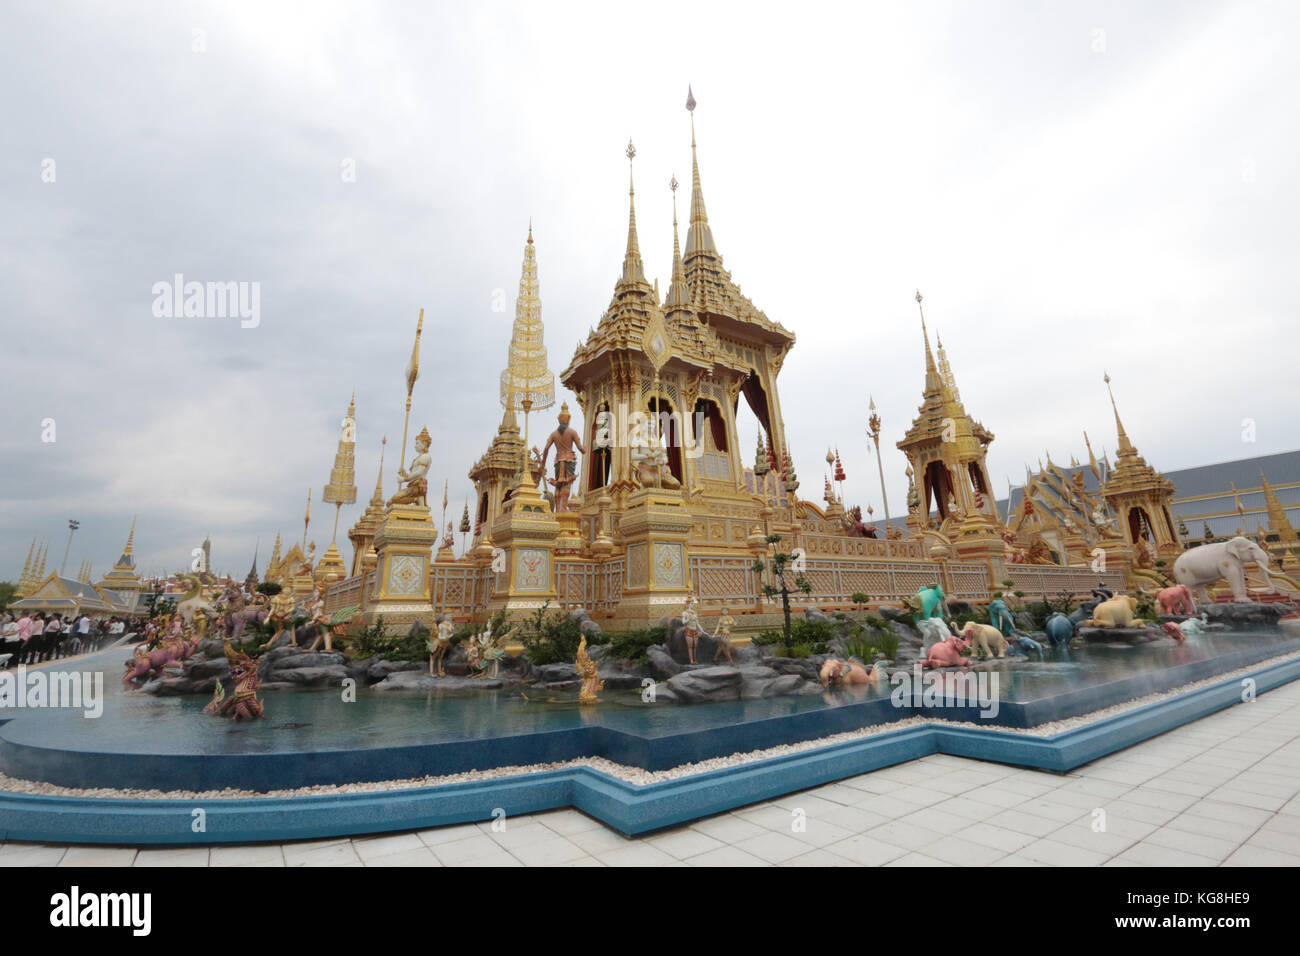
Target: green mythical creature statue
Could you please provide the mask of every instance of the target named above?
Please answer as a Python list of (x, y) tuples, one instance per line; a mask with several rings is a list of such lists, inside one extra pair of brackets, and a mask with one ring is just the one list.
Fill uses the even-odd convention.
[(906, 610), (912, 612), (914, 623), (933, 618), (943, 618), (946, 608), (946, 599), (940, 584), (932, 583), (918, 590), (914, 596), (904, 599), (903, 603)]

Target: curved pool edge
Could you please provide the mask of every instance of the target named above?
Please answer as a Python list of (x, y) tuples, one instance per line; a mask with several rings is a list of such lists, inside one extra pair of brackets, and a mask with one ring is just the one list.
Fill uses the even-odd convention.
[(143, 845), (212, 845), (314, 839), (423, 829), (572, 807), (629, 836), (641, 835), (760, 801), (937, 753), (1010, 764), (1061, 773), (1243, 701), (1242, 682), (1251, 678), (1259, 695), (1300, 677), (1300, 661), (1292, 659), (1046, 737), (938, 723), (903, 729), (787, 755), (744, 763), (670, 781), (638, 786), (585, 766), (413, 789), (276, 798), (132, 800), (0, 792), (0, 839), (38, 842)]

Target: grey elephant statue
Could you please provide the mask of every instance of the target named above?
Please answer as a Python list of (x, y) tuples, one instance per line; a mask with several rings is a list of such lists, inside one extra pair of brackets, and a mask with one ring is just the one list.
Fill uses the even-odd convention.
[(1251, 600), (1246, 588), (1244, 564), (1254, 561), (1263, 573), (1266, 581), (1270, 583), (1268, 554), (1257, 544), (1241, 535), (1225, 541), (1206, 544), (1187, 550), (1173, 564), (1173, 575), (1178, 584), (1185, 585), (1195, 593), (1198, 600), (1205, 603), (1212, 603), (1206, 587), (1223, 577), (1228, 582), (1235, 602), (1246, 602)]

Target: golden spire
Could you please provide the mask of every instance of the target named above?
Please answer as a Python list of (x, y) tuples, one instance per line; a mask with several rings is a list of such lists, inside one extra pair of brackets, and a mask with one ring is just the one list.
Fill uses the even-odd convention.
[(337, 445), (335, 458), (329, 480), (322, 493), (322, 502), (336, 504), (336, 518), (331, 543), (336, 542), (338, 521), (342, 505), (356, 503), (355, 468), (355, 395), (349, 403), (348, 413), (342, 423), (340, 438)]
[(1127, 435), (1119, 415), (1116, 403), (1110, 385), (1111, 380), (1107, 372), (1104, 376), (1114, 413), (1118, 435), (1117, 457), (1135, 452), (1135, 448), (1131, 443)]
[(379, 466), (375, 491), (370, 502), (371, 505), (382, 508), (384, 503), (384, 498), (382, 488), (382, 476), (384, 465), (384, 460), (386, 441), (386, 435), (381, 440), (381, 460)]
[(942, 344), (941, 337), (937, 334), (936, 338), (938, 355), (938, 365), (942, 382), (950, 390), (952, 399), (960, 401), (960, 395), (956, 385), (955, 379)]
[(915, 296), (920, 314), (925, 350), (926, 372), (925, 392), (940, 390), (942, 380), (931, 351), (922, 304), (923, 297), (918, 288)]
[(312, 490), (309, 486), (307, 497), (306, 510), (304, 518), (304, 533), (302, 546), (305, 554), (307, 548), (307, 536), (310, 520), (310, 509)]
[(689, 304), (689, 295), (687, 289), (679, 246), (676, 198), (676, 191), (679, 185), (674, 175), (669, 183), (672, 194), (673, 208), (673, 254), (672, 277), (667, 297), (665, 301), (665, 311), (671, 311), (678, 308), (687, 308)]
[(554, 403), (554, 376), (547, 366), (547, 354), (543, 339), (543, 329), (536, 258), (531, 233), (526, 244), (507, 365), (500, 375), (500, 401), (507, 410), (524, 409), (539, 410), (551, 407)]
[(1087, 446), (1089, 454), (1089, 466), (1092, 473), (1100, 486), (1102, 478), (1098, 463), (1090, 444), (1086, 431), (1083, 432), (1086, 447)]
[(629, 160), (629, 220), (627, 244), (623, 269), (622, 282), (633, 283), (645, 281), (644, 269), (640, 253), (636, 227), (632, 165), (636, 150), (630, 138), (625, 152)]
[(22, 597), (31, 585), (31, 579), (33, 570), (32, 565), (35, 548), (35, 538), (33, 538), (18, 584), (18, 592), (17, 597)]
[(696, 103), (689, 85), (686, 106), (691, 115), (692, 181), (692, 193), (690, 225), (685, 247), (685, 257), (689, 258), (696, 254), (705, 254), (717, 257), (717, 250), (708, 220), (702, 192), (698, 163), (693, 114)]
[(38, 578), (37, 584), (44, 579), (46, 572), (46, 560), (48, 553), (48, 543), (43, 543), (42, 548), (40, 553), (39, 568), (37, 572)]
[(1280, 541), (1294, 553), (1300, 542), (1300, 537), (1290, 522), (1284, 507), (1269, 484), (1261, 469), (1261, 484), (1266, 503), (1266, 510), (1269, 520), (1268, 531), (1277, 534)]

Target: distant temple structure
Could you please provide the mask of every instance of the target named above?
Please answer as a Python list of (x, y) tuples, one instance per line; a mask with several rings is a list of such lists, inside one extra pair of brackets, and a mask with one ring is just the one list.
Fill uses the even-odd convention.
[(46, 572), (44, 567), (47, 544), (34, 559), (35, 542), (18, 584), (18, 599), (8, 606), (15, 611), (39, 611), (62, 614), (65, 618), (86, 613), (95, 617), (114, 616), (126, 617), (141, 613), (141, 596), (143, 584), (135, 565), (133, 546), (135, 523), (133, 519), (123, 551), (111, 570), (97, 583), (91, 584), (89, 563), (84, 564), (77, 578), (67, 578), (54, 571)]

